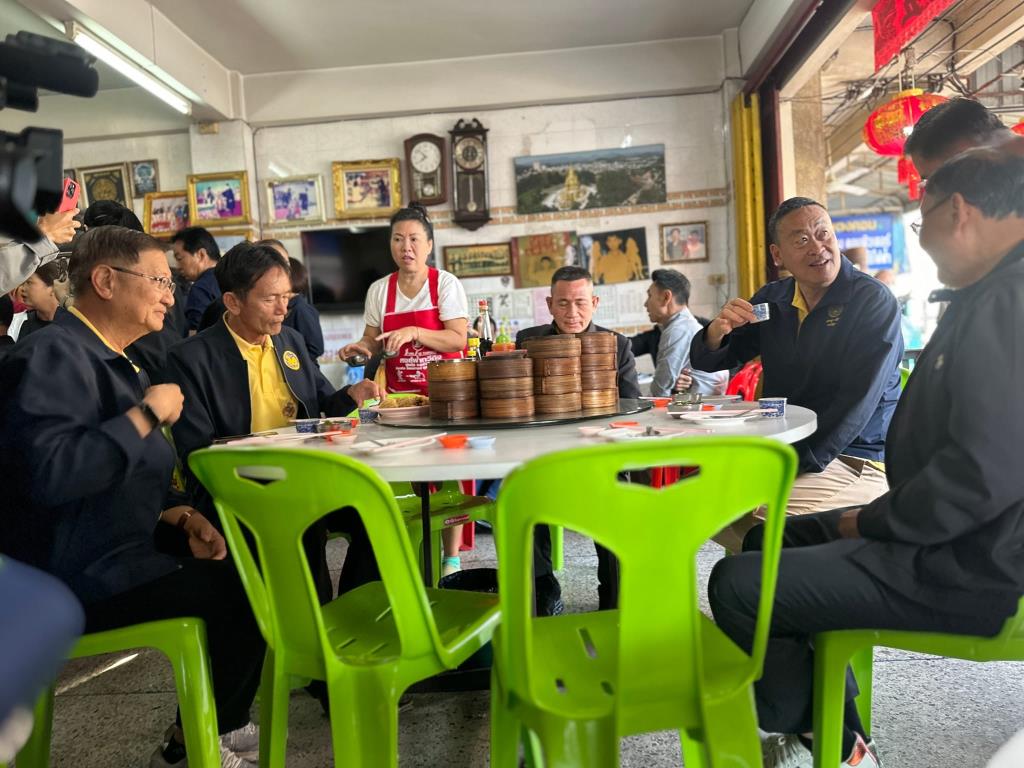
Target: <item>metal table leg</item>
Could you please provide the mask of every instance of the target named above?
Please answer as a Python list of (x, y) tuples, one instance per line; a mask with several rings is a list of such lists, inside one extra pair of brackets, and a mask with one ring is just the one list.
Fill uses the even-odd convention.
[(421, 510), (423, 559), (422, 557), (424, 582), (428, 588), (435, 586), (432, 582), (432, 561), (433, 555), (431, 534), (430, 501), (429, 483), (424, 482), (420, 483), (412, 483), (414, 491), (421, 497)]

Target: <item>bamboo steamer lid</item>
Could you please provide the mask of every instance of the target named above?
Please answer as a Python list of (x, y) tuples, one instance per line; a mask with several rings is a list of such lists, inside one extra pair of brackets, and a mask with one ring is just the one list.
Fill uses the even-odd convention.
[(581, 341), (581, 351), (583, 355), (592, 354), (604, 354), (616, 352), (616, 339), (614, 334), (610, 332), (586, 332), (575, 334)]
[(500, 399), (486, 399), (480, 401), (481, 415), (488, 418), (509, 418), (533, 416), (535, 412), (535, 400), (533, 396), (524, 396), (524, 397)]
[(532, 338), (524, 341), (523, 345), (527, 350), (528, 357), (535, 359), (569, 357), (574, 357), (581, 354), (581, 341), (572, 334), (560, 334), (558, 335)]
[(608, 390), (617, 388), (617, 370), (584, 370), (581, 375), (582, 389), (584, 391)]
[(460, 358), (433, 361), (429, 363), (427, 372), (428, 382), (443, 381), (467, 381), (476, 379), (476, 365), (472, 360)]
[(478, 400), (430, 400), (430, 416), (434, 419), (452, 420), (472, 418), (479, 416)]
[(478, 395), (478, 381), (474, 380), (432, 380), (428, 382), (428, 392), (431, 400), (466, 400), (475, 399)]
[(592, 370), (617, 370), (617, 362), (615, 353), (604, 353), (602, 354), (591, 354), (581, 356), (581, 367), (583, 371)]
[(582, 407), (581, 393), (575, 391), (574, 393), (556, 394), (549, 394), (535, 395), (536, 414), (553, 414), (580, 411)]
[(618, 405), (618, 389), (609, 389), (603, 390), (585, 391), (581, 394), (582, 408), (586, 410), (593, 409), (614, 407)]
[(533, 360), (533, 374), (535, 377), (558, 376), (579, 374), (582, 370), (580, 357), (568, 357), (566, 358), (546, 358)]
[(485, 357), (476, 363), (477, 375), (480, 380), (491, 379), (528, 377), (533, 375), (533, 363), (530, 359), (522, 357), (516, 358)]
[(532, 376), (524, 377), (484, 379), (479, 382), (479, 394), (482, 399), (498, 399), (528, 397), (532, 397), (534, 390), (534, 380)]
[(548, 395), (566, 394), (576, 392), (581, 392), (583, 389), (579, 373), (574, 375), (540, 377), (534, 378), (533, 385), (533, 389), (534, 393)]

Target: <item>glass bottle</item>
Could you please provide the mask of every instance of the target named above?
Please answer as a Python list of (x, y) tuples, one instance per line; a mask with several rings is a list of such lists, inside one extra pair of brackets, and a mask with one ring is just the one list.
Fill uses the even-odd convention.
[(494, 339), (487, 299), (481, 299), (478, 301), (479, 321), (479, 338), (481, 355), (491, 350)]

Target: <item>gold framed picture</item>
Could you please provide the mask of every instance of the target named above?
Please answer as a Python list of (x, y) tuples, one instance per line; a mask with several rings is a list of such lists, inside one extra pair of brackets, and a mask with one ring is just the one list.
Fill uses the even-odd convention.
[(332, 167), (335, 215), (339, 219), (362, 218), (388, 218), (401, 207), (400, 165), (398, 157), (388, 159), (345, 162), (333, 162)]
[(250, 218), (249, 195), (247, 173), (243, 171), (188, 175), (187, 180), (189, 210), (192, 224), (209, 227), (244, 224), (249, 224)]
[(156, 192), (146, 193), (144, 200), (144, 228), (147, 233), (156, 237), (169, 237), (184, 228), (190, 226), (188, 190), (177, 190), (175, 191)]
[(445, 269), (460, 278), (469, 277), (498, 276), (513, 274), (511, 246), (509, 242), (499, 243), (445, 246), (443, 249)]
[(83, 211), (87, 205), (102, 200), (112, 200), (131, 209), (131, 202), (128, 166), (126, 162), (106, 165), (100, 165), (77, 169), (79, 174), (82, 191), (85, 202), (79, 206)]
[(268, 214), (271, 226), (287, 226), (294, 223), (324, 222), (325, 217), (321, 175), (310, 175), (273, 179), (266, 182)]

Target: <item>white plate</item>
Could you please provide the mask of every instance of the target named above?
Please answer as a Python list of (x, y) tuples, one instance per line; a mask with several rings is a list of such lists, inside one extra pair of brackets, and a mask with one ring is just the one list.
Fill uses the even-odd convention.
[(361, 454), (372, 454), (384, 456), (389, 455), (399, 455), (416, 452), (432, 446), (436, 443), (436, 439), (425, 440), (409, 446), (393, 448), (387, 448), (380, 450), (383, 446), (405, 441), (411, 438), (387, 438), (371, 441), (358, 442), (352, 445), (352, 451)]
[(761, 413), (754, 413), (741, 416), (717, 415), (720, 414), (726, 414), (729, 412), (717, 411), (709, 412), (705, 411), (703, 412), (688, 412), (676, 413), (670, 414), (675, 418), (694, 423), (698, 423), (706, 427), (729, 426), (734, 426), (743, 424), (748, 421), (760, 418)]
[(428, 416), (430, 411), (430, 407), (428, 403), (427, 405), (392, 408), (381, 408), (378, 406), (374, 406), (370, 409), (378, 414), (378, 419), (383, 422), (390, 423), (398, 423), (416, 418)]

